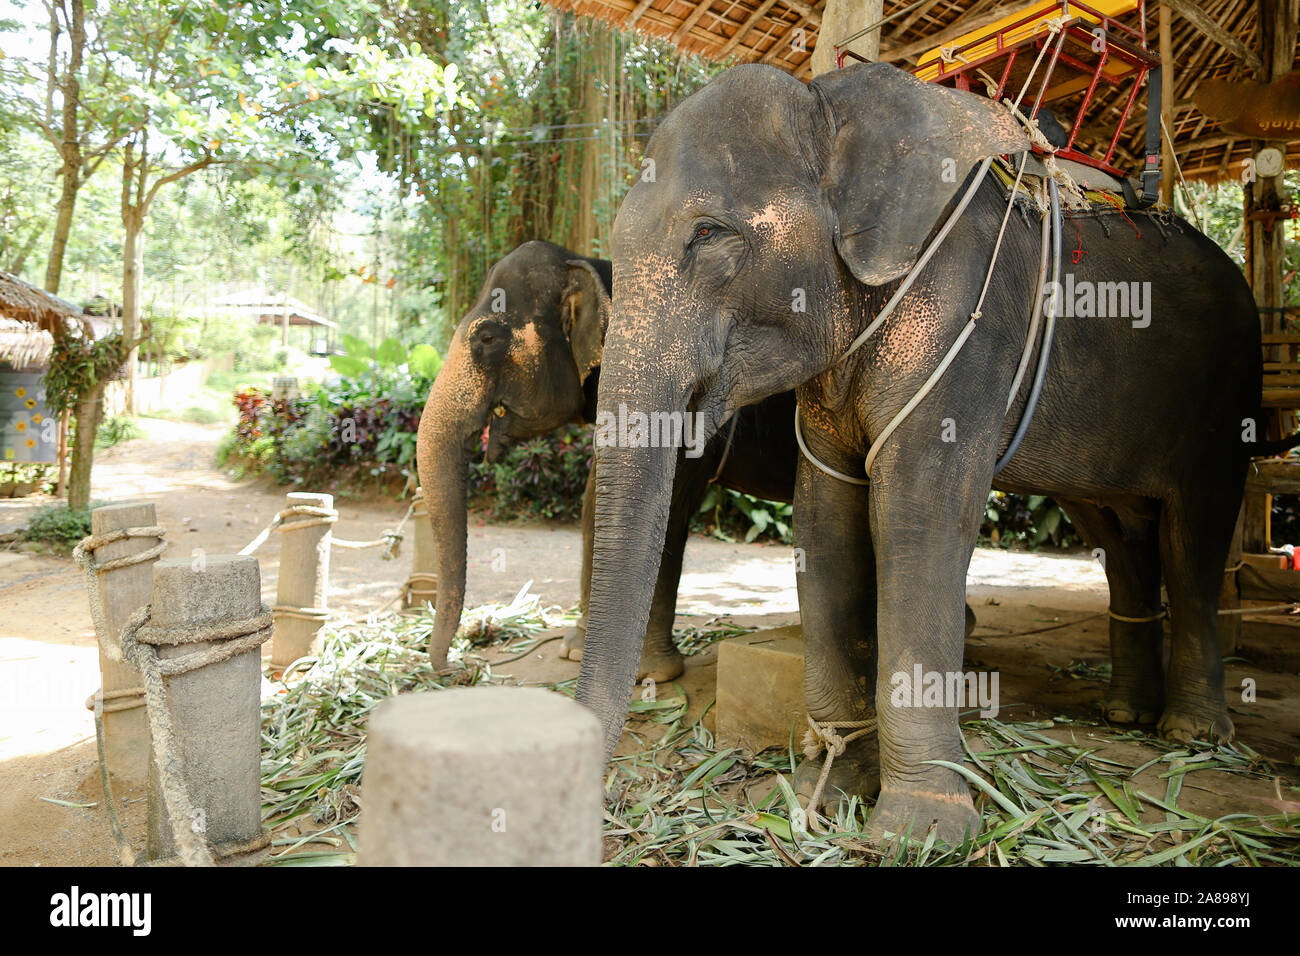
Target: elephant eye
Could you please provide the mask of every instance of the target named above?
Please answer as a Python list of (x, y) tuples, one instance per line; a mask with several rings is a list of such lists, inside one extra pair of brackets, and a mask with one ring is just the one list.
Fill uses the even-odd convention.
[(723, 231), (721, 227), (716, 224), (710, 223), (704, 223), (697, 225), (687, 246), (692, 247), (699, 243), (705, 242), (717, 236)]

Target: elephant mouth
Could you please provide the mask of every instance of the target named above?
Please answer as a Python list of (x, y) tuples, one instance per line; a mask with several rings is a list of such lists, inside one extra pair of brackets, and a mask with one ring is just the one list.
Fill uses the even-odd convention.
[[(513, 443), (514, 438), (508, 434), (503, 422), (503, 418), (494, 414), (485, 428), (486, 436), (486, 444), (484, 459), (487, 463), (497, 463)], [(500, 409), (504, 406), (496, 406)]]

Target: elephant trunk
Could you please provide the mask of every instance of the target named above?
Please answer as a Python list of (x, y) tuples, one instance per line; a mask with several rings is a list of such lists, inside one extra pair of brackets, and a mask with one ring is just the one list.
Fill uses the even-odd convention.
[(680, 447), (626, 447), (605, 443), (617, 429), (602, 424), (618, 418), (620, 405), (630, 413), (683, 410), (689, 391), (667, 384), (630, 391), (621, 390), (611, 378), (602, 381), (600, 411), (597, 421), (596, 516), (586, 634), (576, 698), (595, 712), (603, 727), (606, 760), (612, 755), (620, 739), (636, 679), (639, 660), (650, 613), (669, 516), (674, 475)]
[(481, 380), (468, 361), (446, 363), (434, 384), (420, 420), (417, 448), (418, 471), (436, 548), (437, 576), (436, 614), (427, 650), (435, 667), (445, 666), (449, 647), (458, 629), (464, 604), (467, 562), (467, 491), (469, 462), (488, 417), (488, 400)]

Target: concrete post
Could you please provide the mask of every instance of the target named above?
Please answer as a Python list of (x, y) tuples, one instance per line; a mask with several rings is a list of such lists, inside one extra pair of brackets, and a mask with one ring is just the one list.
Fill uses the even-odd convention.
[[(310, 515), (291, 515), (281, 525), (281, 548), (272, 655), (272, 667), (283, 668), (299, 658), (320, 651), (316, 636), (327, 615), (328, 585), (331, 542), (331, 526)], [(302, 505), (327, 509), (333, 509), (333, 495), (295, 492), (286, 495), (288, 506)]]
[(370, 722), (362, 790), (363, 812), (358, 863), (372, 866), (595, 866), (601, 862), (603, 744), (599, 722), (587, 708), (560, 695), (537, 688), (482, 687), (403, 695), (382, 702)]
[[(98, 573), (98, 586), (104, 622), (109, 633), (97, 633), (104, 705), (103, 717), (106, 761), (114, 778), (129, 785), (142, 785), (148, 777), (150, 740), (141, 679), (137, 670), (127, 662), (108, 657), (105, 647), (117, 647), (122, 629), (136, 611), (150, 601), (154, 562), (145, 561)], [(98, 536), (129, 527), (149, 527), (157, 524), (154, 504), (120, 504), (96, 508), (91, 514), (92, 534)], [(147, 550), (158, 545), (158, 537), (130, 537), (100, 547), (94, 554), (95, 563), (100, 564)], [(121, 657), (116, 649), (113, 656)]]
[(435, 603), (437, 598), (436, 553), (432, 527), (429, 521), (427, 507), (422, 488), (417, 488), (410, 520), (414, 528), (414, 540), (412, 566), (403, 595), (403, 608), (423, 607), (426, 602)]
[[(261, 836), (260, 750), (260, 652), (256, 647), (228, 659), (164, 679), (169, 714), (184, 769), (184, 783), (195, 817), (190, 826), (218, 851), (224, 846), (247, 844)], [(219, 625), (254, 617), (261, 610), (259, 565), (253, 556), (209, 555), (201, 558), (158, 561), (154, 569), (151, 626), (162, 630), (195, 625)], [(148, 859), (161, 859), (176, 855), (174, 841), (156, 769), (151, 760), (148, 799)], [(217, 641), (156, 645), (160, 661), (180, 658), (217, 646)]]

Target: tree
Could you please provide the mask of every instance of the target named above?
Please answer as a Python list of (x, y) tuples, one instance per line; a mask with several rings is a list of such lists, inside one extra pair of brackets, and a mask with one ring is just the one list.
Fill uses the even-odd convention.
[[(151, 206), (160, 189), (214, 164), (237, 164), (272, 175), (300, 172), (338, 149), (327, 129), (344, 130), (352, 123), (346, 111), (364, 100), (430, 116), (459, 97), (454, 70), (444, 70), (411, 45), (391, 54), (363, 39), (344, 41), (354, 6), (339, 2), (253, 3), (230, 6), (148, 0), (116, 0), (100, 27), (121, 63), (118, 73), (127, 76), (135, 117), (122, 154), (123, 290), (123, 337), (129, 342), (139, 339), (143, 262), (142, 231)], [(135, 352), (128, 359), (128, 406), (134, 403)]]
[[(55, 223), (44, 283), (46, 291), (57, 294), (61, 281), (65, 251), (72, 226), (79, 191), (130, 132), (124, 125), (124, 100), (105, 50), (97, 44), (87, 28), (85, 0), (44, 0), (48, 18), (49, 52), (44, 68), (44, 100), (34, 110), (34, 122), (59, 155), (58, 178), (61, 190), (55, 213)], [(89, 46), (95, 68), (92, 74), (85, 60)]]

